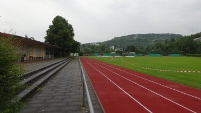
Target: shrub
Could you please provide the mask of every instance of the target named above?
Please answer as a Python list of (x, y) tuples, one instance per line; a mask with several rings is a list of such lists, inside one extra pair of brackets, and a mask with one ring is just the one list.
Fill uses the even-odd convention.
[(22, 85), (19, 84), (20, 77), (22, 76), (23, 72), (23, 68), (16, 63), (18, 61), (19, 57), (19, 55), (17, 55), (17, 50), (18, 52), (19, 48), (11, 38), (0, 37), (0, 105), (1, 103), (0, 109), (0, 113), (16, 113), (22, 105), (21, 102), (17, 101), (16, 94), (22, 86)]
[(187, 56), (194, 57), (201, 57), (201, 54), (187, 54)]

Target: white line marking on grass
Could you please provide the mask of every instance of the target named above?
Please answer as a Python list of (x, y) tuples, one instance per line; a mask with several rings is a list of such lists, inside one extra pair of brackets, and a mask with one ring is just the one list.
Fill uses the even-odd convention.
[(145, 87), (127, 78), (121, 75), (106, 68), (98, 64), (98, 65), (111, 72), (125, 79), (130, 82), (143, 88), (161, 97), (179, 106), (191, 112), (196, 113), (196, 112), (178, 103), (160, 94)]
[(145, 67), (134, 64), (131, 63), (122, 59), (121, 60), (123, 61), (131, 65), (132, 65), (145, 69), (151, 70), (164, 71), (177, 72), (184, 73), (188, 73), (186, 72), (190, 73), (194, 72), (195, 73), (200, 73), (201, 71), (197, 71), (185, 70), (168, 70), (154, 69)]
[(113, 68), (118, 70), (121, 71), (122, 71), (129, 74), (137, 77), (142, 79), (153, 83), (161, 86), (175, 91), (180, 93), (191, 97), (196, 99), (201, 100), (201, 98), (197, 97), (187, 93), (181, 91), (170, 87), (164, 85), (151, 80), (145, 78), (131, 73), (125, 71), (118, 68), (116, 68), (110, 65), (104, 64), (106, 65)]
[[(141, 103), (133, 97), (127, 92), (124, 90), (118, 85), (113, 81), (110, 79), (104, 74), (99, 70), (92, 65), (91, 65), (92, 64), (88, 62), (89, 64), (102, 75), (106, 78), (117, 87), (122, 91), (128, 96), (136, 102), (150, 113), (154, 113), (151, 111)], [(87, 62), (86, 59), (85, 61)]]

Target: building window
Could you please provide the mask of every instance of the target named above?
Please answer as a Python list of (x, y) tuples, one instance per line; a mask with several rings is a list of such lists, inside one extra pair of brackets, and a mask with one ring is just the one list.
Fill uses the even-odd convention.
[(23, 53), (24, 53), (24, 46), (20, 48), (20, 52)]
[(37, 48), (37, 54), (40, 55), (41, 53), (41, 48)]
[(30, 46), (30, 55), (33, 55), (33, 46)]

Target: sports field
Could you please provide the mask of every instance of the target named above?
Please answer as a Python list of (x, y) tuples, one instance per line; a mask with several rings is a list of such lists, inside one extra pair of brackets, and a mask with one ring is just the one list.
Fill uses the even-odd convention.
[(201, 58), (197, 57), (116, 57), (113, 59), (110, 57), (89, 57), (91, 58), (105, 62), (123, 67), (129, 69), (148, 74), (154, 76), (166, 79), (170, 81), (176, 82), (182, 84), (196, 88), (201, 89)]
[[(199, 89), (193, 88), (180, 84), (169, 81), (146, 74), (117, 66), (100, 61), (85, 57), (81, 57), (81, 61), (84, 68), (91, 82), (99, 100), (105, 113), (201, 113), (201, 90)], [(180, 68), (178, 73), (176, 69), (175, 69), (170, 66), (172, 70), (166, 71), (165, 72), (165, 68), (161, 69), (160, 66), (156, 67), (152, 67), (146, 63), (143, 59), (135, 61), (143, 61), (148, 65), (138, 65), (134, 62), (132, 58), (116, 58), (112, 60), (110, 56), (110, 58), (95, 58), (101, 60), (120, 65), (121, 64), (126, 67), (134, 68), (134, 67), (142, 70), (146, 72), (148, 71), (170, 73), (174, 74), (179, 73), (199, 73), (196, 75), (200, 75), (200, 72), (196, 70), (197, 71), (192, 72), (188, 71), (184, 72), (180, 72)], [(168, 76), (167, 74), (162, 76)]]

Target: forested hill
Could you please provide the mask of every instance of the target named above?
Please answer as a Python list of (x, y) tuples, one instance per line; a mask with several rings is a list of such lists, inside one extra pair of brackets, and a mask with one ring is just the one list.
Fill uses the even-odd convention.
[(110, 40), (102, 42), (99, 42), (99, 44), (109, 46), (115, 46), (115, 48), (118, 47), (125, 47), (131, 45), (133, 45), (137, 47), (142, 47), (148, 45), (159, 43), (164, 43), (166, 41), (170, 41), (168, 40), (175, 39), (173, 40), (180, 38), (184, 37), (183, 36), (179, 34), (173, 34), (169, 33), (161, 34), (155, 34), (151, 33), (153, 34), (134, 34), (125, 36), (117, 37), (114, 38)]

